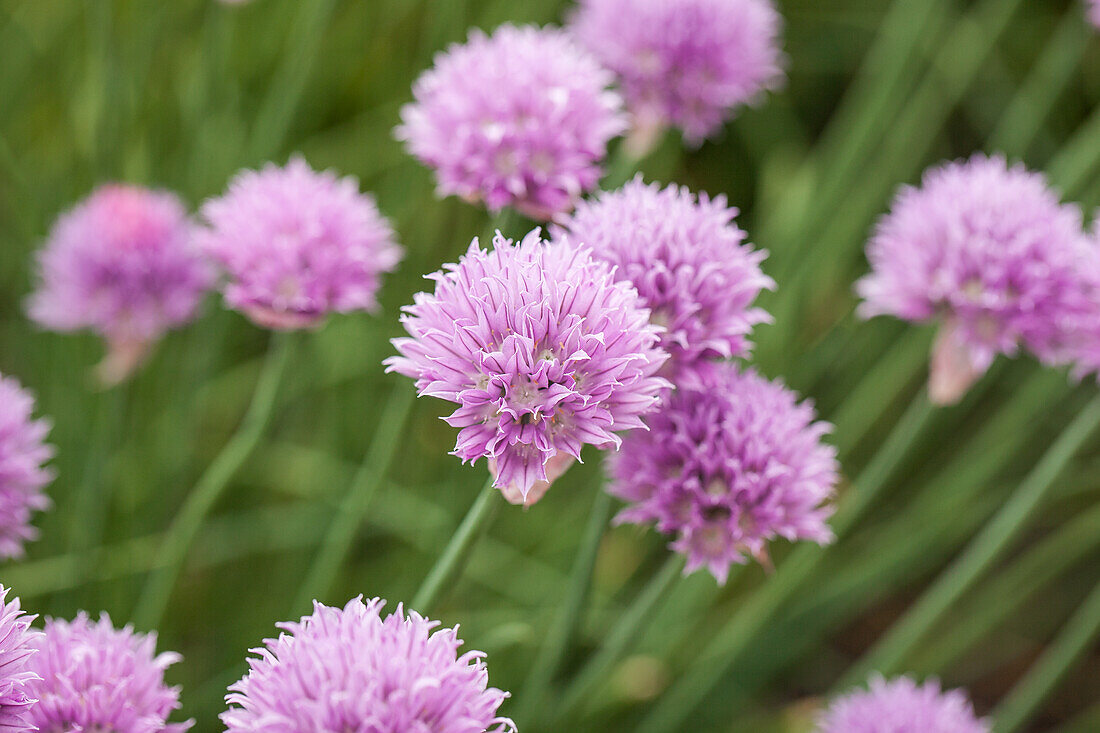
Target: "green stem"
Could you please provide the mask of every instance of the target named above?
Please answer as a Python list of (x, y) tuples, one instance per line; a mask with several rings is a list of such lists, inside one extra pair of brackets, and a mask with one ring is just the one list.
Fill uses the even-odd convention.
[(1010, 692), (993, 713), (994, 733), (1014, 733), (1028, 723), (1048, 695), (1065, 675), (1076, 663), (1100, 633), (1100, 584), (1092, 592), (1028, 673)]
[(291, 31), (282, 62), (261, 106), (251, 138), (250, 162), (272, 156), (281, 149), (307, 84), (314, 60), (321, 55), (325, 28), (335, 8), (336, 0), (312, 0), (298, 4), (300, 14), (293, 23), (289, 24)]
[(167, 607), (171, 594), (188, 552), (206, 517), (238, 470), (255, 448), (271, 418), (276, 397), (292, 348), (293, 333), (275, 333), (250, 405), (238, 429), (200, 478), (174, 520), (159, 551), (155, 568), (147, 580), (133, 617), (138, 628), (152, 629), (157, 627)]
[(971, 543), (960, 559), (944, 572), (908, 612), (840, 681), (838, 689), (857, 684), (873, 671), (891, 674), (897, 671), (908, 655), (927, 635), (929, 631), (987, 569), (1005, 552), (1028, 525), (1028, 520), (1041, 503), (1067, 464), (1100, 423), (1100, 396), (1089, 403), (1048, 450), (993, 519)]
[(394, 388), (379, 422), (379, 431), (372, 441), (370, 447), (329, 527), (322, 545), (300, 590), (293, 611), (307, 608), (311, 601), (326, 594), (331, 587), (339, 568), (348, 554), (357, 530), (361, 525), (375, 493), (389, 472), (408, 415), (417, 394), (403, 384)]
[(1093, 35), (1090, 27), (1081, 21), (1080, 8), (1072, 7), (1066, 13), (1062, 22), (1050, 38), (1042, 54), (1032, 67), (1028, 77), (1001, 116), (998, 125), (989, 138), (989, 150), (1002, 152), (1015, 156), (1024, 156), (1053, 108), (1056, 101), (1079, 71), (1082, 55)]
[(672, 554), (658, 572), (653, 576), (612, 628), (599, 648), (572, 679), (555, 710), (554, 723), (563, 719), (578, 707), (585, 697), (607, 678), (615, 664), (628, 652), (644, 629), (661, 600), (665, 598), (683, 573), (684, 561), (680, 554)]
[(553, 625), (549, 630), (534, 662), (520, 697), (521, 703), (515, 718), (521, 730), (530, 727), (536, 719), (548, 689), (561, 668), (563, 660), (577, 629), (581, 615), (588, 597), (598, 551), (610, 517), (612, 502), (610, 495), (600, 486), (589, 517), (589, 521), (580, 545), (560, 612)]
[(950, 628), (923, 650), (910, 668), (917, 671), (945, 669), (962, 657), (993, 629), (1018, 613), (1025, 604), (1038, 596), (1047, 586), (1100, 547), (1100, 504), (1060, 526), (1058, 530), (989, 581), (967, 605), (954, 614)]
[(462, 573), (480, 537), (487, 526), (499, 502), (499, 491), (493, 487), (494, 478), (490, 475), (480, 493), (414, 597), (411, 608), (422, 614), (428, 614), (444, 588), (452, 585)]
[[(686, 674), (673, 684), (637, 729), (637, 733), (662, 733), (679, 729), (681, 724), (722, 678), (733, 662), (751, 643), (765, 626), (813, 573), (826, 553), (824, 549), (815, 545), (805, 544), (796, 549), (770, 580), (751, 597), (720, 631)], [(935, 412), (923, 391), (910, 405), (872, 461), (857, 481), (856, 487), (841, 508), (833, 522), (834, 532), (841, 537), (864, 514), (903, 460)]]

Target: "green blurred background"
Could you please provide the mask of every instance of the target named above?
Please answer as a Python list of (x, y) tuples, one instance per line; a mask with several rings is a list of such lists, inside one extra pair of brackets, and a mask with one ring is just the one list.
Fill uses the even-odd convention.
[[(221, 191), (232, 172), (301, 151), (313, 165), (356, 175), (395, 224), (407, 258), (383, 286), (381, 314), (333, 318), (321, 332), (298, 335), (270, 429), (201, 530), (160, 631), (161, 645), (186, 657), (170, 674), (198, 731), (217, 730), (225, 687), (244, 673), (246, 652), (289, 616), (310, 563), (395, 390), (412, 390), (408, 380), (382, 372), (400, 309), (424, 284), (420, 276), (457, 257), (489, 221), (484, 211), (434, 196), (431, 176), (395, 143), (391, 133), (414, 78), (446, 44), (502, 22), (560, 22), (569, 4), (558, 0), (258, 0), (237, 8), (208, 0), (0, 0), (0, 368), (37, 392), (41, 412), (54, 420), (56, 508), (38, 519), (43, 534), (24, 561), (0, 566), (0, 577), (33, 611), (58, 616), (105, 609), (120, 623), (130, 617), (164, 531), (195, 481), (235, 430), (249, 401), (269, 336), (211, 298), (202, 320), (168, 337), (130, 385), (96, 392), (88, 375), (101, 350), (94, 337), (37, 333), (23, 316), (32, 256), (55, 215), (102, 181), (118, 179), (177, 190), (192, 204)], [(729, 196), (780, 288), (765, 299), (777, 322), (757, 330), (759, 368), (813, 398), (835, 431), (846, 474), (842, 503), (857, 494), (867, 466), (882, 486), (866, 512), (783, 602), (753, 623), (734, 653), (726, 643), (757, 591), (783, 576), (786, 547), (776, 547), (777, 575), (750, 566), (722, 589), (704, 572), (678, 582), (663, 596), (637, 642), (570, 711), (559, 707), (557, 696), (667, 558), (665, 543), (655, 533), (628, 526), (608, 531), (599, 548), (591, 601), (542, 713), (522, 730), (631, 731), (662, 718), (668, 731), (805, 731), (820, 698), (871, 645), (899, 621), (990, 520), (1096, 389), (1024, 359), (999, 364), (962, 404), (915, 420), (905, 409), (921, 390), (931, 333), (886, 319), (856, 321), (851, 284), (864, 270), (863, 241), (897, 186), (940, 159), (997, 149), (1046, 171), (1069, 199), (1100, 205), (1100, 41), (1074, 0), (783, 0), (790, 79), (785, 89), (738, 117), (720, 139), (690, 151), (670, 137), (642, 166), (646, 177)], [(1084, 661), (1054, 665), (1050, 692), (1030, 708), (1023, 730), (1100, 731), (1100, 657), (1070, 620), (1100, 580), (1100, 439), (1080, 449), (1005, 549), (892, 670), (939, 675), (948, 686), (968, 686), (982, 714), (992, 711), (1069, 627)], [(515, 694), (504, 712), (515, 713), (533, 661), (559, 610), (600, 476), (595, 453), (532, 509), (502, 509), (462, 580), (432, 613), (488, 655), (492, 683)], [(362, 594), (408, 600), (484, 481), (484, 467), (459, 467), (442, 403), (421, 399), (404, 429), (394, 465), (380, 488), (327, 603)], [(716, 684), (686, 703), (675, 683), (708, 677)]]

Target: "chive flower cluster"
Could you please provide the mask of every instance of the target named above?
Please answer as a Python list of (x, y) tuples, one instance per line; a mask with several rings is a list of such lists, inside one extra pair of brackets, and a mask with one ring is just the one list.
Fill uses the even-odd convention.
[(101, 367), (101, 378), (109, 384), (123, 380), (144, 358), (150, 348), (164, 333), (191, 321), (212, 282), (212, 269), (194, 245), (194, 226), (182, 201), (175, 194), (127, 185), (111, 184), (102, 186), (56, 221), (38, 258), (40, 284), (27, 305), (31, 318), (44, 328), (59, 331), (93, 330), (106, 341), (108, 354)]
[(642, 426), (641, 416), (653, 408), (668, 382), (655, 375), (668, 357), (659, 345), (659, 329), (649, 323), (649, 314), (632, 286), (615, 280), (612, 267), (591, 257), (590, 250), (565, 239), (546, 243), (535, 229), (517, 244), (497, 233), (491, 250), (482, 250), (476, 239), (460, 261), (429, 277), (435, 282), (435, 293), (419, 293), (401, 320), (409, 336), (393, 340), (400, 355), (386, 360), (389, 369), (413, 378), (420, 393), (458, 404), (446, 421), (460, 430), (454, 453), (464, 461), (490, 458), (496, 486), (512, 501), (527, 502), (536, 483), (550, 481), (546, 465), (553, 459), (579, 459), (583, 445), (617, 446), (621, 440), (616, 433)]
[(938, 403), (955, 402), (989, 366), (997, 354), (1012, 356), (1025, 349), (1048, 365), (1072, 361), (1076, 350), (1088, 347), (1090, 339), (1082, 326), (1100, 313), (1096, 295), (1097, 247), (1084, 236), (1079, 207), (1061, 203), (1042, 175), (1008, 163), (1003, 157), (976, 155), (967, 161), (950, 163), (926, 173), (920, 188), (905, 187), (898, 195), (889, 214), (881, 220), (867, 249), (872, 272), (857, 284), (863, 316), (888, 314), (916, 322), (938, 321), (940, 332), (933, 352), (929, 394)]
[(36, 538), (38, 532), (30, 525), (33, 512), (46, 509), (50, 502), (42, 489), (53, 479), (53, 472), (44, 465), (53, 454), (53, 449), (44, 442), (51, 426), (46, 420), (33, 418), (34, 398), (13, 378), (0, 375), (0, 558), (18, 558), (23, 556), (25, 543)]
[(358, 182), (352, 177), (339, 178), (333, 172), (314, 172), (303, 158), (295, 157), (283, 168), (270, 164), (259, 171), (242, 171), (230, 183), (225, 195), (207, 201), (200, 210), (206, 226), (198, 236), (200, 246), (225, 272), (224, 295), (228, 305), (245, 313), (259, 325), (280, 330), (316, 326), (327, 314), (376, 309), (381, 276), (394, 269), (402, 256), (390, 225), (380, 213), (373, 199), (359, 192)]
[(73, 622), (48, 618), (43, 634), (36, 637), (34, 643), (37, 653), (30, 659), (29, 668), (39, 678), (29, 684), (30, 693), (37, 701), (30, 709), (30, 722), (43, 732), (78, 731), (110, 731), (114, 733), (181, 733), (191, 727), (192, 722), (168, 723), (167, 718), (179, 705), (179, 689), (165, 685), (164, 671), (181, 658), (175, 653), (155, 654), (156, 634), (137, 634), (129, 627), (115, 629), (106, 613), (95, 622), (82, 612)]
[(40, 633), (30, 629), (35, 617), (23, 613), (18, 597), (8, 601), (9, 589), (0, 585), (0, 730), (16, 733), (32, 730), (29, 711), (36, 701), (30, 686), (40, 678), (30, 667), (30, 660), (35, 654)]
[(614, 78), (564, 30), (504, 24), (489, 35), (474, 29), (465, 44), (453, 46), (435, 58), (434, 66), (417, 80), (413, 89), (414, 102), (403, 108), (396, 136), (406, 143), (411, 153), (435, 171), (439, 193), (481, 202), (493, 212), (512, 205), (535, 220), (546, 220), (571, 209), (576, 200), (598, 182), (608, 143), (626, 127), (619, 94), (608, 90)]
[(990, 727), (987, 721), (977, 719), (967, 695), (961, 690), (942, 691), (938, 681), (932, 679), (920, 685), (909, 677), (902, 677), (889, 681), (877, 675), (870, 680), (868, 689), (855, 691), (834, 701), (818, 722), (816, 733), (989, 733)]
[(673, 536), (672, 548), (687, 557), (686, 573), (705, 567), (723, 584), (733, 563), (745, 563), (750, 556), (767, 562), (767, 544), (778, 537), (827, 543), (833, 538), (826, 521), (833, 511), (829, 502), (839, 477), (834, 448), (821, 441), (831, 426), (817, 420), (812, 406), (778, 383), (769, 381), (751, 370), (723, 362), (700, 372), (696, 386), (678, 388), (660, 409), (646, 418), (648, 431), (637, 431), (625, 437), (621, 450), (609, 458), (611, 480), (608, 491), (629, 503), (615, 521), (642, 524), (654, 522), (659, 532)]
[(632, 137), (643, 151), (658, 132), (669, 126), (681, 129), (687, 142), (694, 145), (714, 136), (739, 106), (751, 101), (765, 90), (775, 88), (783, 79), (780, 39), (782, 19), (771, 0), (582, 0), (570, 24), (578, 39), (617, 75), (633, 119)]
[(685, 371), (711, 360), (748, 357), (751, 349), (749, 337), (754, 325), (771, 321), (767, 312), (752, 305), (761, 290), (774, 288), (775, 283), (760, 270), (767, 253), (747, 245), (745, 233), (734, 222), (738, 210), (728, 206), (724, 196), (693, 195), (686, 187), (645, 184), (639, 176), (618, 191), (599, 194), (594, 200), (582, 202), (572, 216), (565, 219), (555, 232), (590, 246), (594, 255), (614, 266), (616, 277), (633, 285), (651, 312), (651, 320), (663, 328), (661, 344), (670, 354), (670, 374), (686, 380)]
[(359, 596), (340, 609), (315, 603), (313, 613), (296, 622), (278, 624), (283, 633), (256, 649), (246, 676), (231, 687), (227, 700), (231, 708), (220, 716), (229, 733), (343, 733), (350, 730), (365, 733), (504, 733), (516, 730), (511, 721), (498, 715), (498, 709), (508, 694), (489, 686), (482, 652), (471, 651), (460, 654), (457, 628), (439, 629), (439, 624), (401, 607), (383, 619), (381, 613), (385, 602), (377, 598), (365, 602)]

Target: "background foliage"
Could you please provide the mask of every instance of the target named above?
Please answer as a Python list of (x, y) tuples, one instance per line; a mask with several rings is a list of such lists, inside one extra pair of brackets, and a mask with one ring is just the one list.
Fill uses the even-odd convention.
[[(101, 180), (118, 179), (176, 189), (193, 204), (220, 191), (231, 172), (300, 151), (314, 164), (356, 175), (396, 225), (407, 259), (383, 287), (381, 315), (334, 318), (319, 332), (297, 336), (272, 427), (200, 533), (161, 629), (162, 645), (186, 656), (171, 674), (199, 731), (216, 730), (225, 687), (243, 673), (245, 652), (271, 633), (274, 621), (301, 614), (294, 599), (356, 467), (385, 419), (388, 394), (412, 385), (380, 367), (400, 309), (423, 284), (419, 276), (456, 257), (489, 221), (479, 208), (433, 196), (430, 176), (391, 138), (399, 107), (434, 52), (476, 26), (512, 21), (559, 22), (568, 3), (553, 0), (259, 0), (237, 9), (206, 0), (90, 0), (83, 3), (0, 0), (0, 369), (31, 386), (54, 423), (56, 508), (38, 520), (44, 534), (25, 562), (0, 566), (0, 577), (36, 612), (69, 617), (82, 607), (129, 619), (166, 527), (196, 479), (242, 419), (269, 336), (212, 301), (203, 320), (169, 337), (134, 382), (112, 392), (95, 392), (87, 375), (101, 348), (92, 337), (37, 333), (22, 315), (32, 256), (53, 217)], [(757, 590), (786, 581), (782, 547), (773, 578), (754, 565), (720, 589), (705, 572), (678, 582), (658, 603), (637, 644), (570, 711), (559, 707), (557, 686), (531, 730), (659, 730), (803, 731), (816, 701), (899, 619), (988, 522), (1096, 389), (1024, 360), (999, 364), (960, 406), (930, 413), (906, 409), (921, 389), (930, 334), (887, 319), (856, 322), (851, 282), (865, 270), (862, 243), (896, 187), (940, 159), (997, 149), (1046, 171), (1070, 199), (1100, 205), (1100, 44), (1077, 2), (1046, 0), (783, 0), (790, 79), (786, 89), (738, 118), (719, 141), (690, 151), (670, 139), (642, 166), (646, 177), (730, 196), (754, 242), (773, 253), (764, 268), (780, 285), (765, 301), (777, 323), (757, 330), (759, 368), (812, 397), (835, 430), (847, 478), (841, 501), (851, 503), (869, 483), (880, 489), (838, 544), (766, 614)], [(991, 711), (1063, 628), (1100, 579), (1100, 443), (1086, 442), (1007, 547), (892, 670), (938, 674), (949, 686), (968, 686), (981, 712)], [(599, 483), (596, 454), (531, 510), (501, 510), (466, 574), (433, 615), (461, 626), (468, 645), (489, 652), (492, 683), (515, 694), (507, 712), (517, 711), (532, 661), (556, 616)], [(399, 452), (326, 602), (339, 603), (358, 593), (408, 600), (481, 485), (484, 470), (459, 467), (441, 403), (421, 399), (401, 434)], [(593, 594), (561, 676), (567, 683), (668, 556), (656, 534), (627, 527), (608, 531), (599, 547)], [(1035, 712), (1030, 729), (1075, 733), (1100, 729), (1100, 657), (1094, 653), (1069, 671)]]

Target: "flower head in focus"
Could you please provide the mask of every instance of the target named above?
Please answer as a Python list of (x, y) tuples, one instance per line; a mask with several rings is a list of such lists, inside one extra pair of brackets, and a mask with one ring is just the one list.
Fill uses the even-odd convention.
[(505, 25), (488, 35), (475, 29), (465, 44), (455, 45), (436, 57), (433, 68), (423, 74), (413, 87), (414, 101), (401, 111), (402, 122), (395, 133), (418, 159), (435, 170), (440, 193), (482, 202), (493, 212), (512, 205), (535, 220), (545, 220), (571, 209), (575, 201), (598, 182), (608, 142), (626, 128), (619, 96), (608, 89), (614, 77), (561, 29)]
[(1087, 275), (1093, 258), (1077, 206), (1062, 204), (1042, 175), (1008, 164), (1004, 158), (976, 155), (967, 161), (950, 163), (926, 173), (920, 188), (903, 188), (888, 215), (881, 220), (867, 249), (872, 271), (856, 285), (864, 301), (860, 312), (866, 317), (887, 314), (915, 322), (938, 321), (941, 329), (932, 356), (929, 393), (934, 402), (945, 404), (957, 401), (1000, 353), (1013, 356), (1023, 347), (1047, 364), (1067, 361), (1067, 325), (1095, 311)]
[(112, 183), (101, 187), (72, 209), (57, 219), (38, 258), (40, 284), (28, 303), (29, 316), (42, 327), (59, 331), (91, 329), (104, 338), (109, 352), (100, 367), (100, 378), (109, 385), (124, 380), (141, 362), (152, 344), (168, 330), (191, 321), (212, 281), (212, 272), (193, 242), (194, 227), (181, 200), (171, 193)]
[(30, 720), (30, 709), (36, 701), (29, 688), (30, 684), (38, 680), (38, 676), (29, 669), (29, 660), (36, 652), (35, 643), (40, 634), (29, 627), (36, 617), (26, 615), (21, 609), (19, 599), (7, 600), (9, 590), (0, 585), (0, 667), (0, 730), (16, 733), (33, 730)]
[(33, 419), (34, 400), (15, 379), (0, 375), (0, 558), (16, 558), (24, 556), (24, 543), (38, 536), (31, 524), (32, 512), (47, 509), (50, 503), (42, 489), (53, 479), (53, 473), (43, 465), (53, 455), (53, 449), (44, 442), (51, 425), (46, 421)]
[(619, 444), (617, 432), (644, 426), (640, 417), (654, 408), (667, 382), (656, 375), (668, 356), (659, 346), (659, 329), (649, 323), (649, 313), (630, 284), (615, 281), (611, 266), (592, 258), (589, 250), (565, 239), (545, 243), (536, 228), (517, 245), (497, 234), (492, 250), (481, 250), (476, 239), (460, 261), (429, 277), (436, 282), (435, 293), (420, 293), (401, 319), (410, 336), (393, 341), (400, 354), (387, 360), (388, 368), (415, 379), (420, 393), (459, 404), (446, 421), (460, 430), (454, 454), (467, 461), (488, 457), (497, 482), (509, 500), (530, 502), (533, 488), (538, 496), (571, 459), (578, 459), (585, 443), (601, 447)]
[(686, 187), (645, 185), (639, 177), (616, 192), (602, 193), (595, 200), (582, 202), (556, 231), (590, 247), (594, 256), (613, 264), (617, 277), (633, 284), (651, 311), (651, 318), (666, 329), (661, 339), (676, 373), (706, 360), (749, 356), (749, 336), (754, 326), (771, 320), (766, 312), (751, 305), (761, 290), (774, 287), (774, 282), (761, 271), (760, 264), (767, 255), (745, 243), (745, 234), (734, 222), (737, 211), (727, 206), (724, 197), (695, 196)]
[(31, 722), (45, 733), (60, 731), (110, 731), (114, 733), (181, 733), (191, 727), (192, 722), (168, 724), (167, 717), (179, 707), (179, 690), (164, 683), (164, 671), (181, 657), (173, 653), (155, 654), (156, 635), (135, 634), (130, 627), (116, 630), (105, 613), (96, 623), (82, 612), (73, 622), (48, 618), (43, 634), (37, 641), (38, 652), (31, 660), (30, 667), (41, 679), (31, 684), (31, 692), (38, 701), (31, 711)]
[(340, 178), (332, 172), (314, 172), (303, 158), (295, 157), (284, 168), (269, 164), (260, 171), (241, 171), (231, 182), (225, 195), (207, 201), (200, 210), (207, 227), (198, 235), (202, 248), (223, 267), (227, 278), (224, 288), (226, 302), (261, 326), (278, 329), (294, 329), (315, 326), (329, 314), (374, 309), (382, 275), (395, 269), (402, 252), (395, 242), (393, 230), (370, 197), (360, 193), (357, 180), (350, 177)]
[(889, 681), (877, 675), (871, 679), (867, 690), (858, 690), (833, 701), (818, 723), (815, 733), (989, 733), (989, 723), (976, 718), (972, 705), (964, 692), (958, 690), (942, 691), (937, 681), (930, 680), (921, 685), (906, 676)]
[(771, 0), (582, 0), (570, 26), (583, 44), (617, 75), (633, 119), (632, 146), (638, 154), (650, 147), (659, 132), (669, 126), (681, 128), (688, 143), (697, 144), (714, 135), (739, 106), (751, 101), (763, 91), (777, 86), (783, 78), (780, 36), (783, 20)]
[(227, 700), (231, 708), (220, 716), (229, 733), (344, 733), (351, 730), (367, 733), (515, 733), (511, 721), (496, 714), (507, 694), (489, 686), (482, 652), (470, 651), (460, 655), (457, 629), (438, 629), (439, 623), (401, 609), (382, 619), (383, 600), (377, 598), (364, 603), (361, 597), (352, 600), (342, 609), (314, 603), (314, 612), (297, 623), (280, 623), (281, 636), (252, 651), (260, 656), (249, 659), (250, 673), (231, 687)]
[(659, 531), (674, 536), (673, 549), (687, 556), (686, 573), (704, 566), (723, 584), (733, 563), (743, 563), (749, 555), (767, 562), (767, 544), (776, 537), (825, 543), (833, 538), (826, 521), (833, 511), (829, 502), (839, 477), (835, 449), (821, 441), (831, 426), (817, 421), (813, 407), (780, 384), (729, 363), (716, 363), (698, 372), (698, 384), (677, 389), (659, 410), (645, 418), (650, 431), (636, 431), (625, 437), (620, 451), (609, 458), (611, 479), (607, 490), (629, 504), (615, 520), (640, 524), (654, 522)]

